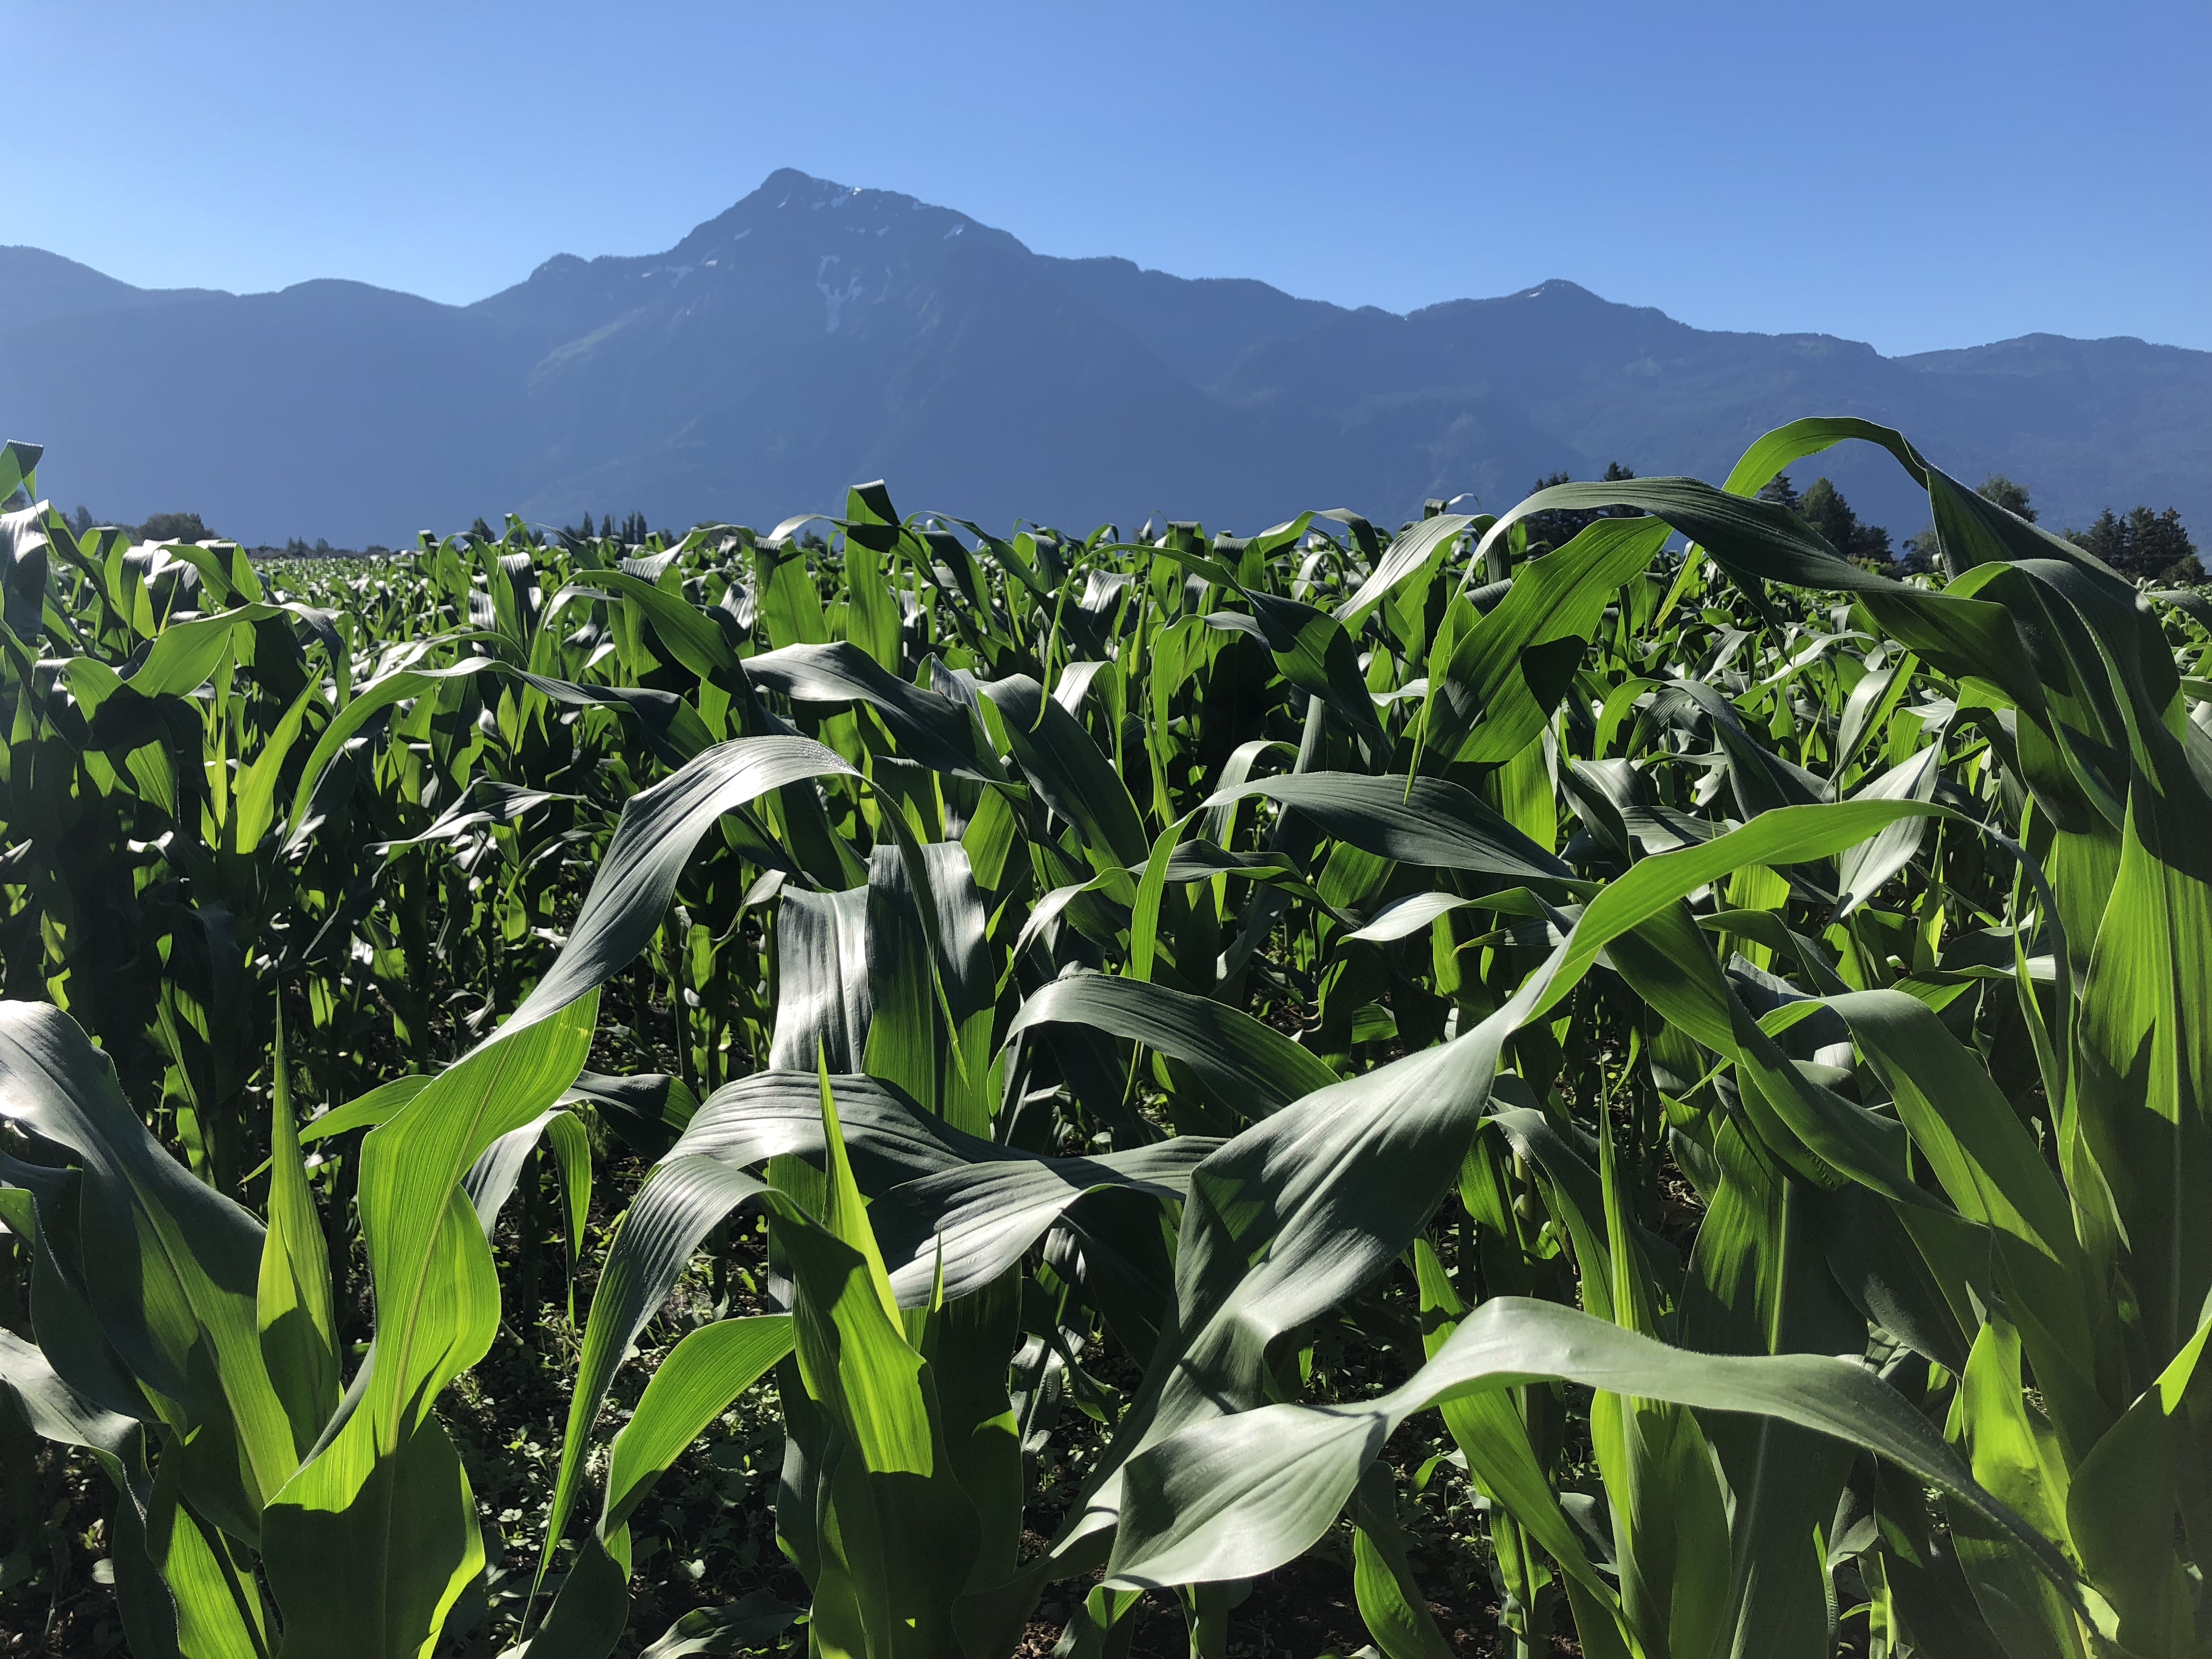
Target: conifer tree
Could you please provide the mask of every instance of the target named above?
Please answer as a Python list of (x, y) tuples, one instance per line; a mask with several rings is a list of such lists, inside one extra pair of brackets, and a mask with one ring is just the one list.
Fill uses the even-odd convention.
[(1887, 565), (1892, 556), (1889, 534), (1884, 527), (1862, 523), (1841, 492), (1824, 475), (1808, 488), (1795, 510), (1844, 557), (1875, 568)]
[(2036, 522), (2039, 515), (2036, 508), (2032, 505), (2027, 487), (2002, 475), (1991, 473), (1979, 487), (1977, 493), (1984, 498), (2031, 523)]

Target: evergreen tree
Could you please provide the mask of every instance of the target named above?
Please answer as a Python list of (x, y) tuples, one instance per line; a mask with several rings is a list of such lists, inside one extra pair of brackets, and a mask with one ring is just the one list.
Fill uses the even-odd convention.
[[(1559, 547), (1600, 517), (1642, 516), (1640, 509), (1619, 506), (1596, 509), (1544, 509), (1529, 515), (1526, 522), (1528, 545), (1531, 554)], [(1616, 483), (1634, 479), (1636, 473), (1615, 460), (1607, 464), (1601, 482)], [(1540, 477), (1528, 491), (1532, 495), (1547, 488), (1574, 482), (1569, 473), (1563, 471)]]
[(1984, 498), (2031, 523), (2037, 521), (2039, 513), (2031, 503), (2027, 487), (2002, 475), (1991, 473), (1980, 486), (1977, 493)]
[(2124, 526), (2118, 515), (2108, 507), (2102, 510), (2087, 531), (2067, 530), (2065, 538), (2116, 569), (2122, 568), (2126, 558), (2126, 540)]
[(1786, 473), (1779, 473), (1759, 491), (1758, 500), (1778, 506), (1794, 513), (1802, 511), (1802, 500)]
[[(1562, 544), (1581, 529), (1587, 515), (1563, 509), (1544, 509), (1528, 514), (1524, 522), (1528, 552), (1533, 556)], [(1571, 474), (1564, 470), (1538, 477), (1528, 489), (1529, 495), (1572, 481)]]
[(2204, 580), (2204, 568), (2176, 508), (2170, 507), (2160, 513), (2140, 504), (2121, 515), (2107, 507), (2087, 531), (2068, 530), (2065, 537), (2130, 579), (2168, 583)]
[(483, 517), (479, 514), (473, 521), (470, 529), (470, 534), (479, 541), (486, 543), (495, 543), (499, 538), (493, 532)]
[(86, 506), (80, 503), (70, 515), (69, 521), (73, 532), (80, 539), (93, 528), (94, 522), (89, 510)]
[(1796, 511), (1844, 557), (1876, 569), (1887, 565), (1892, 557), (1889, 533), (1883, 527), (1861, 523), (1840, 491), (1824, 475), (1807, 489)]
[(2126, 520), (2131, 574), (2150, 580), (2165, 582), (2202, 580), (2204, 574), (2194, 545), (2174, 507), (2156, 514), (2145, 505), (2131, 508)]
[[(1614, 483), (1633, 481), (1638, 476), (1632, 470), (1616, 461), (1608, 461), (1601, 482)], [(1601, 510), (1600, 516), (1616, 517), (1645, 517), (1643, 509), (1617, 504)]]
[(1809, 525), (1840, 552), (1847, 551), (1858, 527), (1855, 511), (1826, 476), (1817, 478), (1806, 491), (1795, 510)]

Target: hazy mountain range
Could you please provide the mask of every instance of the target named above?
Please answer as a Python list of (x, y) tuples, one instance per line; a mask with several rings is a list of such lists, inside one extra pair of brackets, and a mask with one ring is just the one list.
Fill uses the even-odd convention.
[[(40, 249), (0, 247), (0, 434), (46, 444), (45, 493), (112, 522), (190, 508), (228, 536), (394, 543), (512, 509), (538, 522), (641, 509), (658, 526), (716, 518), (765, 526), (801, 510), (839, 510), (848, 483), (884, 477), (896, 504), (1006, 525), (1018, 515), (1078, 529), (1158, 514), (1247, 532), (1309, 507), (1347, 505), (1393, 524), (1428, 496), (1470, 493), (1500, 509), (1551, 471), (1594, 477), (1607, 463), (1718, 478), (1758, 433), (1801, 413), (1859, 414), (1901, 427), (1936, 462), (1972, 483), (1995, 470), (2028, 483), (2048, 524), (2085, 524), (2102, 506), (2175, 505), (2199, 534), (2212, 527), (2212, 354), (2121, 338), (2087, 341), (2044, 335), (1893, 359), (1834, 337), (1705, 331), (1554, 279), (1504, 298), (1455, 301), (1404, 315), (1294, 298), (1258, 281), (1182, 279), (1112, 258), (1052, 258), (956, 211), (785, 171), (659, 255), (548, 259), (523, 283), (465, 307), (336, 279), (258, 295), (137, 289)], [(1833, 476), (1864, 517), (1911, 534), (1925, 506), (1887, 455), (1837, 452), (1798, 471)]]

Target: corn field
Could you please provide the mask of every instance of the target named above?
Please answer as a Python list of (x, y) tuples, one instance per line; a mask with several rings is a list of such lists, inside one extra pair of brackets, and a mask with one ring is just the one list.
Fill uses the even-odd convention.
[[(1893, 430), (1813, 418), (1760, 438), (1723, 484), (1668, 477), (1549, 487), (1497, 517), (1433, 510), (1390, 535), (1348, 511), (1304, 514), (1263, 535), (994, 533), (853, 489), (842, 515), (646, 540), (431, 538), (392, 562), (256, 565), (230, 544), (137, 545), (37, 503), (35, 447), (5, 449), (1, 525), (0, 1450), (21, 1509), (0, 1613), (45, 1651), (69, 1564), (35, 1554), (54, 1480), (90, 1477), (118, 1641), (134, 1659), (390, 1659), (775, 1652), (897, 1659), (1241, 1652), (1291, 1570), (1340, 1586), (1365, 1653), (1656, 1659), (2179, 1659), (2212, 1646), (2212, 604), (2148, 590), (1959, 485)], [(1760, 487), (1841, 440), (1882, 445), (1926, 491), (1944, 574), (1902, 580), (1844, 560)], [(772, 1531), (687, 1588), (690, 1612), (640, 1627), (674, 1572), (656, 1486), (739, 1425)], [(495, 1347), (560, 1402), (545, 1441), (457, 1444), (457, 1425), (500, 1413)], [(477, 1490), (533, 1457), (544, 1499), (497, 1510)], [(1485, 1608), (1465, 1646), (1434, 1609)]]

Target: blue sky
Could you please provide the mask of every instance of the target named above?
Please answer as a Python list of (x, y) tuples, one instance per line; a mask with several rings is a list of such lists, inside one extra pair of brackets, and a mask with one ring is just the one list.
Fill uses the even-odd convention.
[(191, 4), (73, 0), (0, 12), (16, 92), (39, 111), (10, 125), (11, 180), (0, 240), (46, 246), (137, 283), (258, 289), (339, 275), (463, 302), (520, 279), (545, 256), (658, 252), (785, 165), (957, 207), (1052, 254), (1118, 253), (1185, 276), (1254, 275), (1297, 294), (1402, 310), (1455, 296), (1501, 294), (1556, 276), (1706, 327), (1833, 332), (1901, 353), (2044, 331), (2212, 347), (2211, 3), (1498, 4)]

